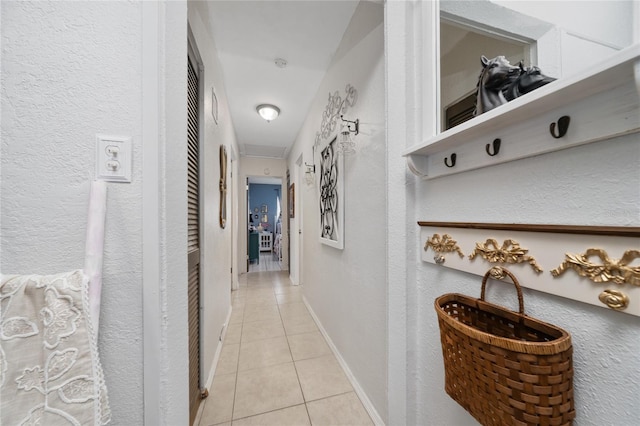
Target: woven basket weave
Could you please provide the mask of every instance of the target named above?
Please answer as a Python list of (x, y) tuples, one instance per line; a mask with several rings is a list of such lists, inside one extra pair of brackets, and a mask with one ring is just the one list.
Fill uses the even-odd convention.
[[(446, 294), (434, 300), (438, 317), (445, 370), (445, 391), (483, 425), (571, 425), (575, 416), (572, 381), (573, 375), (571, 337), (566, 331), (525, 315), (521, 288), (515, 276), (504, 268), (494, 267), (483, 276), (480, 300), (459, 294)], [(486, 284), (489, 277), (502, 278), (506, 275), (513, 281), (518, 294), (519, 312), (514, 312), (484, 301)]]

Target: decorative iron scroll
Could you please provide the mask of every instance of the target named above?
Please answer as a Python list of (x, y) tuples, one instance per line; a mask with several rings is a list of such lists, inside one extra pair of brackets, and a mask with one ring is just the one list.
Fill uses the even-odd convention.
[(457, 252), (460, 257), (465, 257), (458, 245), (456, 240), (453, 240), (449, 234), (444, 234), (441, 236), (438, 234), (433, 234), (433, 236), (427, 239), (424, 248), (426, 252), (430, 246), (437, 254), (433, 259), (438, 263), (443, 263), (444, 261), (443, 253)]
[(517, 264), (527, 262), (530, 264), (536, 273), (541, 273), (542, 269), (532, 256), (527, 255), (528, 250), (521, 247), (517, 241), (510, 239), (504, 241), (501, 248), (495, 239), (487, 239), (485, 243), (480, 243), (476, 242), (476, 247), (469, 257), (471, 261), (478, 254), (490, 263), (504, 263)]
[(349, 107), (354, 106), (357, 100), (357, 90), (349, 84), (345, 88), (346, 93), (343, 99), (336, 90), (333, 94), (329, 93), (328, 103), (322, 114), (321, 130), (316, 133), (314, 147), (317, 147), (320, 143), (321, 139), (326, 139), (332, 135), (336, 128), (339, 116), (346, 113)]
[(338, 218), (338, 192), (337, 188), (339, 171), (335, 159), (335, 139), (321, 152), (320, 175), (320, 209), (321, 237), (333, 240), (337, 240), (336, 229)]
[[(560, 275), (570, 268), (576, 271), (580, 276), (588, 278), (597, 283), (612, 281), (617, 284), (623, 284), (625, 283), (640, 286), (640, 266), (629, 266), (636, 259), (640, 259), (640, 250), (627, 250), (620, 260), (610, 258), (605, 250), (596, 248), (588, 248), (584, 254), (576, 254), (566, 253), (564, 262), (557, 268), (550, 272), (555, 277)], [(600, 258), (601, 264), (593, 263), (589, 259), (592, 255)]]

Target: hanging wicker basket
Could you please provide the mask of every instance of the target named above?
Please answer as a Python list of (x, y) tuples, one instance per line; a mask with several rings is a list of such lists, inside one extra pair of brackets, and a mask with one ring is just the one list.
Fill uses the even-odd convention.
[[(436, 299), (435, 303), (440, 329), (445, 371), (445, 391), (483, 425), (571, 425), (575, 416), (573, 393), (573, 374), (571, 337), (566, 331), (525, 315), (522, 290), (515, 276), (504, 268), (494, 267), (483, 276), (480, 300), (460, 294), (446, 294)], [(516, 288), (519, 304), (519, 313), (484, 301), (487, 280), (490, 276), (496, 280), (509, 276)]]

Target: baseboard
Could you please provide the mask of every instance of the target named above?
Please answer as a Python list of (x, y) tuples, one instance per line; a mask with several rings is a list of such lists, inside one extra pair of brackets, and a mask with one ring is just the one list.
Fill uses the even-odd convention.
[(346, 375), (351, 384), (367, 412), (376, 426), (385, 426), (385, 424), (370, 400), (351, 371), (348, 365), (341, 355), (337, 348), (334, 344), (305, 297), (303, 295), (303, 301), (317, 326)]
[[(212, 364), (210, 368), (210, 372), (204, 387), (208, 390), (211, 389), (222, 347), (225, 338), (233, 308), (231, 306), (229, 312), (225, 321), (221, 338), (218, 342), (216, 350)], [(201, 418), (204, 408), (205, 403), (201, 403), (198, 410), (194, 423), (197, 426), (200, 422)]]
[(297, 286), (300, 284), (295, 282), (294, 282), (291, 276), (291, 274), (289, 274), (288, 277), (290, 282), (292, 286)]

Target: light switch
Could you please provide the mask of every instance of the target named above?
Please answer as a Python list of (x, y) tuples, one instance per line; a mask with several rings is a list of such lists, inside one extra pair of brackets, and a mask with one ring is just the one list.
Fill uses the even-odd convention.
[(96, 137), (96, 178), (100, 180), (131, 183), (132, 165), (132, 142), (131, 137), (125, 136), (110, 136), (98, 134)]

